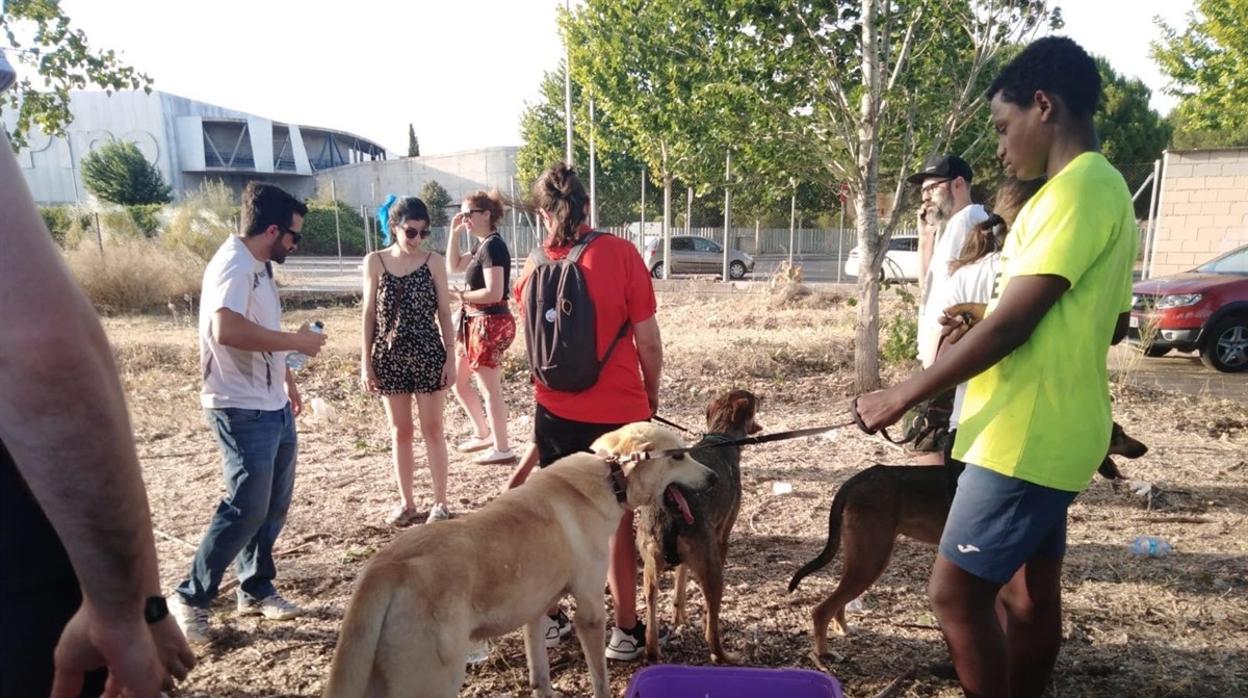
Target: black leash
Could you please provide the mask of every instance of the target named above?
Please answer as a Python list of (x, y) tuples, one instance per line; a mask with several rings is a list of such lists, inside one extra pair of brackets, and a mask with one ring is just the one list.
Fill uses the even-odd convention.
[(822, 433), (856, 425), (859, 422), (855, 419), (848, 422), (825, 426), (808, 428), (755, 436), (750, 436), (714, 443), (688, 447), (641, 452), (625, 455), (616, 456), (619, 462), (639, 462), (647, 460), (685, 454), (699, 449), (750, 445), (754, 445), (816, 435)]
[(691, 435), (700, 437), (702, 434), (693, 431), (676, 423), (662, 417), (657, 414), (654, 414), (651, 419), (655, 421), (678, 430)]

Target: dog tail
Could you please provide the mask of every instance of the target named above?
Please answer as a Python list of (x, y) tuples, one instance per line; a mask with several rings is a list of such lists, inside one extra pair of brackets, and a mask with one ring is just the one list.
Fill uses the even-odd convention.
[(791, 593), (796, 589), (804, 577), (822, 568), (832, 562), (838, 552), (841, 538), (840, 531), (844, 509), (848, 498), (846, 492), (852, 486), (852, 482), (847, 482), (837, 491), (832, 503), (829, 516), (829, 531), (825, 547), (817, 557), (805, 565), (796, 572), (789, 583), (787, 590)]
[(367, 570), (360, 581), (346, 612), (336, 649), (329, 678), (322, 698), (363, 698), (368, 687), (377, 649), (388, 612), (392, 594), (388, 576), (375, 567)]

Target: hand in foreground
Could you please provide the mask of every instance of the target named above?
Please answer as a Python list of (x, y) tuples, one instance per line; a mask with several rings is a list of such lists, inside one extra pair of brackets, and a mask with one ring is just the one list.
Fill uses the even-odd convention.
[(86, 672), (107, 666), (109, 674), (105, 695), (138, 698), (157, 698), (162, 688), (173, 689), (173, 678), (183, 679), (195, 664), (194, 656), (171, 617), (161, 622), (171, 627), (148, 626), (137, 613), (134, 619), (121, 622), (105, 618), (96, 612), (89, 602), (85, 601), (66, 626), (55, 650), (55, 672), (51, 697), (56, 698), (71, 698), (79, 694)]

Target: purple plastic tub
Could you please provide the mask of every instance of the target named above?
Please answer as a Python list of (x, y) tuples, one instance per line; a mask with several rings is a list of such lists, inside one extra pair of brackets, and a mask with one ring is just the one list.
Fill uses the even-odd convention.
[(806, 698), (842, 698), (843, 694), (837, 680), (823, 673), (811, 670), (663, 665), (657, 665), (642, 669), (634, 675), (628, 686), (626, 698)]

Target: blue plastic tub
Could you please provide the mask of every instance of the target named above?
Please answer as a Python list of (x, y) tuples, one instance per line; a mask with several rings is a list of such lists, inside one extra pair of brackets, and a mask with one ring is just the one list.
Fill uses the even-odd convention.
[(843, 698), (842, 690), (837, 680), (823, 673), (811, 670), (665, 665), (657, 665), (642, 669), (634, 675), (628, 686), (625, 698), (806, 698)]

